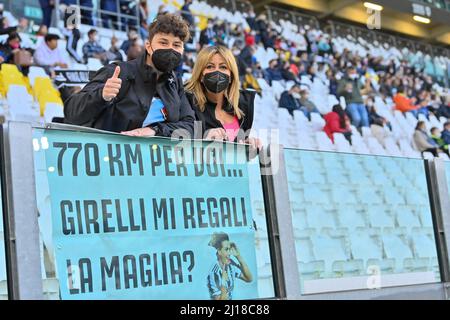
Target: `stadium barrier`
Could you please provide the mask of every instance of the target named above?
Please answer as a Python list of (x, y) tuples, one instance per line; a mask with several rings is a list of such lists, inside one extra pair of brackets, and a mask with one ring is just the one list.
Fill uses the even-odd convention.
[[(274, 144), (249, 161), (245, 155), (245, 147), (229, 143), (221, 144), (204, 141), (174, 141), (162, 138), (132, 138), (90, 129), (57, 124), (43, 126), (9, 121), (2, 128), (2, 218), (0, 256), (0, 298), (17, 299), (208, 299), (217, 293), (235, 299), (449, 299), (450, 163), (438, 159), (431, 161), (426, 160), (289, 149)], [(217, 290), (220, 264), (217, 259), (225, 256), (231, 263), (226, 294)], [(215, 244), (223, 233), (228, 234), (231, 256), (226, 256)]]

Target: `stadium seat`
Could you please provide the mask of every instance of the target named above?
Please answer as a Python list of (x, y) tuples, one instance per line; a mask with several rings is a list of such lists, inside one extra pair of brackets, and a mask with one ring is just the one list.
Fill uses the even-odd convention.
[(417, 227), (421, 227), (421, 223), (419, 219), (412, 211), (409, 207), (405, 206), (403, 207), (397, 207), (394, 211), (396, 216), (397, 222), (400, 227), (405, 227), (409, 229), (411, 229)]
[(371, 266), (378, 266), (383, 273), (392, 273), (395, 268), (395, 259), (384, 259), (383, 254), (383, 248), (382, 243), (378, 236), (371, 235), (369, 230), (365, 229), (360, 229), (355, 232), (350, 232), (350, 246), (352, 255), (354, 260), (361, 260), (364, 265), (366, 270)]
[(7, 96), (7, 100), (9, 107), (9, 113), (11, 120), (18, 121), (33, 122), (39, 120), (39, 115), (38, 110), (33, 109), (33, 98), (28, 92), (26, 87), (22, 85), (10, 85), (8, 91)]
[(352, 192), (344, 187), (336, 187), (338, 188), (333, 188), (331, 191), (333, 202), (336, 204), (357, 204), (357, 200), (353, 192)]
[(49, 123), (52, 122), (54, 117), (57, 117), (64, 118), (63, 106), (62, 104), (54, 103), (46, 103), (44, 112), (44, 116), (45, 122)]
[(431, 210), (429, 206), (418, 206), (414, 208), (414, 209), (417, 215), (418, 215), (421, 222), (422, 227), (433, 227), (433, 222), (431, 214)]
[(305, 201), (310, 203), (317, 204), (329, 204), (330, 202), (327, 196), (327, 194), (317, 187), (313, 185), (309, 185), (311, 186), (307, 186), (304, 190), (304, 193)]
[(306, 166), (304, 167), (308, 169), (306, 170), (304, 170), (303, 173), (304, 181), (308, 183), (309, 184), (319, 184), (324, 185), (325, 183), (325, 177), (319, 172), (315, 170), (311, 170), (315, 167), (308, 167)]
[(428, 195), (429, 194), (424, 194), (415, 188), (411, 188), (405, 193), (406, 203), (411, 206), (425, 206), (429, 204)]
[(363, 204), (374, 205), (379, 205), (383, 204), (383, 201), (373, 188), (361, 188), (358, 190), (359, 196), (359, 198)]
[(103, 66), (103, 65), (99, 59), (93, 58), (88, 58), (88, 62), (87, 65), (89, 70), (92, 71), (96, 71), (102, 68)]
[(409, 246), (407, 241), (401, 235), (387, 234), (383, 234), (382, 238), (383, 240), (384, 250), (388, 259), (395, 259), (396, 270), (395, 271), (399, 273), (405, 272), (405, 265), (411, 264), (413, 260), (413, 254)]
[(324, 228), (329, 228), (336, 229), (337, 225), (333, 216), (330, 212), (325, 210), (324, 207), (316, 206), (308, 206), (305, 208), (308, 228), (312, 228), (319, 231)]
[(349, 143), (345, 138), (343, 134), (339, 133), (334, 133), (334, 137), (336, 148), (337, 151), (351, 153), (352, 151), (351, 147)]
[(346, 175), (341, 171), (335, 170), (328, 168), (329, 169), (326, 173), (328, 183), (334, 185), (344, 185), (348, 184), (349, 181)]
[(369, 206), (367, 210), (367, 213), (370, 225), (374, 228), (395, 228), (395, 222), (393, 218), (389, 215), (386, 212), (384, 207), (376, 206)]
[(0, 89), (1, 89), (0, 93), (4, 96), (6, 96), (10, 86), (15, 85), (24, 86), (28, 88), (27, 82), (25, 78), (21, 72), (17, 69), (16, 65), (11, 64), (3, 63), (0, 71)]
[(384, 189), (384, 197), (387, 204), (394, 205), (400, 205), (405, 204), (405, 200), (403, 195), (401, 192), (400, 194), (398, 189), (390, 186), (386, 186)]
[(392, 156), (402, 156), (401, 150), (392, 138), (386, 138), (384, 142), (387, 153)]
[(325, 120), (319, 114), (315, 113), (311, 113), (311, 122), (313, 125), (313, 129), (316, 131), (321, 131), (325, 125)]
[(348, 257), (346, 253), (341, 239), (336, 239), (323, 235), (315, 235), (311, 237), (314, 257), (319, 261), (324, 261), (325, 265), (325, 277), (341, 277), (345, 275), (356, 274), (360, 274), (362, 271), (362, 264), (354, 261), (349, 261)]
[(421, 258), (427, 258), (431, 259), (437, 256), (436, 247), (436, 243), (434, 239), (434, 235), (422, 230), (421, 228), (417, 228), (412, 231), (411, 235), (415, 256)]
[(333, 151), (335, 148), (333, 144), (326, 134), (324, 133), (326, 132), (315, 132), (315, 138), (320, 150), (327, 151)]
[(352, 234), (353, 230), (360, 228), (364, 228), (368, 226), (365, 220), (364, 216), (357, 212), (355, 206), (347, 205), (340, 205), (337, 210), (337, 217), (339, 224), (341, 228), (346, 228), (350, 229), (349, 234)]
[(368, 173), (362, 170), (356, 170), (350, 170), (347, 172), (349, 179), (350, 183), (354, 184), (355, 185), (366, 185), (364, 186), (372, 185), (373, 183)]
[(34, 87), (35, 81), (36, 78), (39, 77), (48, 78), (48, 76), (43, 68), (35, 66), (31, 66), (29, 72), (28, 76), (30, 83), (31, 86)]

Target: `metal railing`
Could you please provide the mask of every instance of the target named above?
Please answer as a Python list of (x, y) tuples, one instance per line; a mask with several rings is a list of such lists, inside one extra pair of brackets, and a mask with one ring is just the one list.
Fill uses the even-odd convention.
[[(77, 0), (76, 5), (71, 7), (76, 9), (76, 13), (81, 15), (80, 16), (81, 23), (84, 24), (111, 29), (124, 31), (128, 31), (128, 27), (132, 26), (139, 29), (140, 22), (139, 17), (140, 17), (139, 10), (139, 2), (131, 1), (129, 2), (136, 4), (129, 10), (133, 10), (136, 14), (131, 14), (123, 13), (120, 5), (120, 1), (116, 0), (117, 12), (102, 9), (100, 0), (95, 1), (92, 6), (82, 6), (79, 0)], [(61, 12), (61, 10), (57, 9), (56, 16), (56, 26), (59, 26), (59, 22), (65, 19), (65, 12)], [(60, 8), (60, 0), (56, 0), (55, 8)], [(106, 20), (108, 25), (104, 25)]]

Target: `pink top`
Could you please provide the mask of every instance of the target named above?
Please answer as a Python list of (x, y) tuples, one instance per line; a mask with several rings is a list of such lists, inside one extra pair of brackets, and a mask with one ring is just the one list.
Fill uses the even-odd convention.
[(223, 126), (226, 132), (228, 137), (228, 141), (234, 141), (238, 134), (238, 133), (240, 126), (237, 116), (236, 118), (236, 115), (231, 123), (224, 123)]

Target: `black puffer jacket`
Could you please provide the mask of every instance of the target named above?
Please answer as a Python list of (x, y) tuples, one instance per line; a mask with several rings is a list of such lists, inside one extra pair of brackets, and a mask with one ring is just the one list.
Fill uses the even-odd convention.
[(105, 82), (113, 75), (116, 65), (112, 64), (105, 66), (96, 73), (91, 81), (78, 93), (72, 95), (65, 101), (64, 110), (66, 123), (91, 127), (104, 130), (116, 132), (132, 130), (141, 127), (149, 111), (152, 99), (156, 96), (162, 100), (167, 112), (166, 121), (151, 125), (157, 128), (157, 136), (170, 136), (175, 129), (185, 129), (193, 136), (195, 114), (186, 98), (181, 80), (176, 77), (174, 73), (162, 74), (158, 80), (156, 71), (146, 63), (147, 54), (146, 52), (137, 59), (120, 63), (121, 71), (119, 76), (122, 80), (122, 86), (117, 97), (108, 103), (102, 99), (102, 92)]
[[(243, 117), (239, 119), (240, 131), (234, 142), (242, 139), (243, 140), (249, 136), (249, 131), (252, 127), (254, 115), (254, 103), (256, 91), (252, 90), (241, 90), (239, 98), (239, 108), (244, 113)], [(201, 122), (202, 130), (201, 132), (197, 132), (195, 138), (200, 139), (202, 138), (207, 130), (218, 128), (223, 128), (222, 123), (215, 117), (215, 110), (216, 104), (211, 102), (207, 101), (204, 112), (201, 112), (196, 103), (194, 95), (190, 92), (186, 92), (186, 95), (190, 103), (195, 112), (196, 120)], [(228, 114), (234, 115), (233, 107), (226, 101), (223, 108)], [(198, 134), (201, 133), (202, 137)]]

